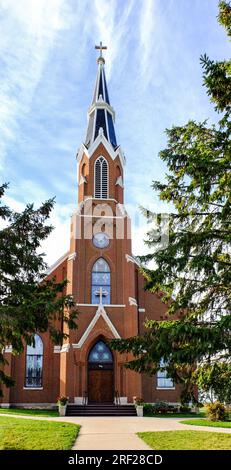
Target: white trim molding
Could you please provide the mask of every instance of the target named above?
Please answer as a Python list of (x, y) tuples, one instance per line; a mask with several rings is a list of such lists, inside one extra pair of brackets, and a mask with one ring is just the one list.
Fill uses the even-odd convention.
[(125, 255), (127, 262), (131, 262), (137, 265), (138, 267), (139, 265), (139, 264), (136, 259), (132, 256), (128, 254)]
[(65, 343), (62, 347), (60, 352), (62, 353), (65, 352), (69, 352), (70, 348), (70, 344), (68, 342), (66, 345)]
[(124, 188), (122, 176), (120, 175), (117, 179), (115, 184), (121, 186), (119, 187)]
[[(106, 308), (113, 307), (117, 307), (124, 308), (127, 306), (124, 304), (104, 304), (104, 307), (108, 307)], [(76, 303), (76, 306), (97, 307), (98, 307), (98, 304), (82, 303)]]
[(91, 107), (89, 108), (88, 112), (88, 116), (89, 118), (93, 111), (97, 111), (97, 109), (103, 109), (109, 111), (109, 112), (112, 116), (114, 121), (115, 121), (115, 112), (112, 106), (111, 106), (105, 101), (103, 99), (102, 95), (100, 95), (99, 99), (93, 103)]
[(43, 390), (43, 387), (23, 387), (23, 390), (32, 391), (36, 391)]
[(51, 274), (60, 264), (68, 258), (69, 252), (69, 251), (67, 252), (61, 257), (52, 265), (47, 269), (46, 274), (47, 276)]
[(113, 161), (118, 156), (119, 156), (121, 163), (122, 167), (124, 166), (126, 161), (125, 160), (124, 154), (122, 151), (121, 147), (119, 146), (114, 150), (113, 146), (111, 144), (106, 138), (103, 134), (98, 134), (97, 138), (94, 141), (90, 146), (89, 149), (82, 143), (76, 157), (78, 164), (81, 160), (84, 154), (90, 159), (99, 145), (102, 143), (104, 146), (106, 150), (112, 159)]
[(70, 254), (67, 260), (69, 261), (74, 260), (75, 260), (77, 255), (76, 252), (74, 252)]
[(80, 349), (88, 337), (91, 331), (92, 331), (98, 320), (101, 316), (105, 321), (109, 327), (112, 332), (114, 337), (119, 339), (121, 338), (117, 330), (109, 318), (105, 310), (104, 305), (100, 304), (95, 314), (95, 315), (80, 339), (78, 343), (72, 344), (73, 348), (76, 349)]
[(175, 389), (174, 385), (173, 387), (156, 387), (156, 390), (169, 390), (167, 391), (171, 390), (175, 390)]
[(129, 304), (130, 305), (135, 305), (137, 308), (137, 300), (134, 298), (130, 297), (128, 298)]
[(52, 352), (56, 353), (60, 353), (61, 351), (61, 346), (57, 345), (54, 345), (54, 351)]
[(87, 182), (86, 177), (82, 175), (80, 176), (79, 185), (80, 185)]
[(128, 217), (129, 220), (130, 218), (128, 214), (124, 204), (120, 203), (117, 203), (117, 207), (121, 213), (123, 217)]

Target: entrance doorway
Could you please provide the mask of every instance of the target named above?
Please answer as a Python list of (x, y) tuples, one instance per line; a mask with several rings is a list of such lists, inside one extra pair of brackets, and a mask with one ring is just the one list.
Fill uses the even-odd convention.
[(88, 357), (88, 399), (90, 403), (113, 403), (114, 397), (114, 363), (112, 354), (110, 350), (103, 340), (99, 340), (91, 349)]

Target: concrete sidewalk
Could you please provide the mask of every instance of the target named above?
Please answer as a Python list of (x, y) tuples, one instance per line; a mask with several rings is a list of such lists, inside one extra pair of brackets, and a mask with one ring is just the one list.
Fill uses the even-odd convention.
[(150, 417), (145, 418), (137, 417), (69, 417), (55, 418), (35, 417), (22, 415), (0, 414), (0, 416), (40, 420), (46, 420), (72, 423), (81, 425), (80, 433), (72, 450), (145, 450), (150, 449), (136, 434), (137, 432), (158, 431), (189, 430), (205, 431), (231, 434), (231, 428), (224, 428), (206, 427), (181, 424), (178, 422), (187, 418), (154, 418)]
[(87, 418), (81, 418), (81, 429), (77, 440), (72, 450), (147, 450), (151, 448), (135, 434), (139, 431), (139, 419), (136, 417), (117, 417)]
[(150, 418), (128, 417), (101, 417), (103, 418), (95, 417), (78, 418), (78, 422), (81, 426), (79, 436), (72, 450), (146, 450), (150, 449), (148, 445), (143, 442), (136, 434), (137, 432), (154, 431), (192, 430), (218, 432), (231, 433), (231, 429), (193, 426), (180, 424), (178, 418)]

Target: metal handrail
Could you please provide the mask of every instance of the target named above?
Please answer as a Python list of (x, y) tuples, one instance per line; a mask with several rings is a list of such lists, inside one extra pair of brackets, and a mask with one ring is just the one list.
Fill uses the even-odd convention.
[(84, 391), (83, 394), (83, 398), (82, 402), (83, 406), (86, 406), (88, 403), (88, 398), (87, 391)]
[(115, 399), (115, 403), (116, 405), (120, 405), (121, 404), (120, 397), (118, 390), (116, 390), (114, 394)]

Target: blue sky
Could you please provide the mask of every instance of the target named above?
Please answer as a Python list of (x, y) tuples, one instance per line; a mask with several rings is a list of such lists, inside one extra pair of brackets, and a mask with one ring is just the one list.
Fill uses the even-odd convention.
[(166, 208), (159, 203), (150, 186), (153, 179), (163, 179), (166, 169), (157, 153), (166, 146), (165, 128), (186, 123), (189, 119), (200, 120), (207, 118), (212, 122), (217, 119), (202, 83), (202, 74), (199, 58), (205, 51), (211, 58), (221, 60), (228, 57), (230, 46), (224, 30), (216, 21), (218, 0), (16, 0), (0, 0), (0, 23), (1, 33), (0, 56), (1, 75), (0, 90), (0, 165), (1, 181), (11, 182), (6, 200), (13, 208), (20, 209), (28, 202), (38, 203), (56, 195), (56, 205), (50, 221), (56, 228), (43, 247), (47, 254), (47, 262), (52, 263), (68, 249), (70, 216), (77, 203), (77, 178), (75, 154), (85, 136), (87, 120), (87, 110), (90, 104), (97, 70), (95, 44), (101, 40), (109, 47), (105, 54), (107, 78), (111, 103), (116, 112), (116, 128), (117, 140), (124, 150), (127, 162), (125, 176), (127, 208), (134, 221), (133, 228), (134, 237), (133, 250), (135, 254), (141, 253), (143, 246), (142, 240), (146, 229), (137, 209), (140, 204), (157, 210)]

